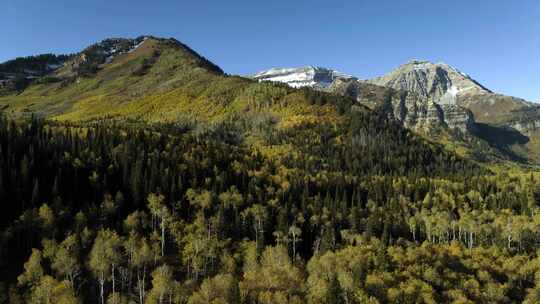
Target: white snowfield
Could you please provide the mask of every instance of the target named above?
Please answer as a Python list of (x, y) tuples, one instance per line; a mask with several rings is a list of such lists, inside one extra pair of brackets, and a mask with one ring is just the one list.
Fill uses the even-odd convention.
[(293, 68), (273, 68), (269, 70), (260, 72), (251, 77), (260, 81), (268, 81), (284, 83), (294, 88), (307, 87), (316, 87), (325, 88), (331, 85), (334, 80), (339, 78), (344, 79), (350, 79), (354, 77), (337, 71), (320, 67), (306, 66), (307, 67)]

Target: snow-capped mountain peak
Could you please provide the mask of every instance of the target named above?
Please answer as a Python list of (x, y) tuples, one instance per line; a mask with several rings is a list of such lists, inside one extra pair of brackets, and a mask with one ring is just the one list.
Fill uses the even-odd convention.
[(455, 103), (458, 96), (483, 94), (491, 92), (465, 73), (452, 66), (442, 62), (434, 63), (424, 60), (411, 60), (387, 74), (367, 81), (371, 83), (396, 89), (414, 92), (423, 97), (430, 98), (441, 103)]
[(301, 87), (311, 87), (326, 88), (331, 85), (334, 80), (338, 79), (351, 79), (355, 77), (330, 69), (313, 66), (304, 66), (306, 67), (292, 68), (274, 68), (260, 72), (252, 76), (251, 77), (260, 81), (269, 81), (285, 83), (292, 87), (298, 88)]

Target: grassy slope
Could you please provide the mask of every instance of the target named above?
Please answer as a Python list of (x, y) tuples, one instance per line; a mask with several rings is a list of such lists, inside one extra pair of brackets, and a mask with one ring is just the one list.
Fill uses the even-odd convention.
[[(283, 87), (260, 84), (244, 78), (227, 76), (197, 66), (197, 58), (185, 50), (165, 44), (160, 40), (149, 39), (133, 52), (116, 57), (110, 64), (103, 65), (94, 77), (80, 78), (50, 84), (37, 84), (30, 87), (21, 94), (0, 97), (0, 107), (7, 107), (6, 112), (16, 113), (33, 112), (58, 120), (84, 121), (114, 116), (125, 118), (141, 119), (150, 122), (170, 122), (189, 116), (208, 121), (222, 120), (236, 113), (256, 108), (258, 102), (268, 102), (270, 111), (280, 116), (303, 115), (311, 111), (304, 97), (297, 91)], [(58, 74), (68, 74), (63, 69)], [(282, 101), (277, 103), (267, 98)]]

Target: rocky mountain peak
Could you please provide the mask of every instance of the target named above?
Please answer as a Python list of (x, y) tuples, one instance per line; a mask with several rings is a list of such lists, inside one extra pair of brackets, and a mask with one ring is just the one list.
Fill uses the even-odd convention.
[(455, 104), (458, 96), (469, 95), (477, 95), (491, 92), (465, 73), (450, 65), (441, 62), (435, 63), (425, 60), (420, 60), (414, 59), (400, 66), (386, 75), (368, 80), (371, 83), (396, 89), (413, 92), (420, 96), (431, 99), (435, 102), (443, 104)]

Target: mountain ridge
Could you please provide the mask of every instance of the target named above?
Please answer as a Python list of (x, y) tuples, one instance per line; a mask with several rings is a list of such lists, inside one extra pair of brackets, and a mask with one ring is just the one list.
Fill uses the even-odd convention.
[(249, 77), (259, 81), (268, 81), (284, 83), (295, 88), (306, 87), (327, 88), (337, 79), (353, 79), (356, 77), (331, 69), (317, 66), (309, 65), (304, 67), (292, 68), (274, 68), (259, 72)]
[[(366, 80), (372, 83), (415, 92), (425, 97), (434, 97), (433, 94), (441, 92), (441, 96), (448, 91), (453, 95), (468, 93), (471, 90), (484, 93), (493, 93), (488, 89), (470, 76), (457, 68), (444, 62), (438, 62), (434, 63), (427, 60), (412, 59), (406, 63), (400, 65), (389, 73), (384, 75)], [(412, 79), (398, 78), (403, 74), (412, 74)], [(410, 80), (418, 82), (424, 81), (424, 83), (418, 83), (410, 84)], [(464, 83), (459, 85), (455, 82)], [(419, 91), (415, 86), (420, 87)], [(436, 86), (442, 86), (442, 89)]]
[[(188, 117), (210, 121), (220, 121), (242, 113), (252, 113), (261, 108), (273, 110), (275, 117), (288, 117), (305, 113), (304, 104), (319, 100), (341, 100), (336, 96), (343, 96), (399, 122), (403, 126), (431, 137), (441, 132), (453, 139), (456, 129), (459, 133), (472, 134), (476, 132), (476, 113), (463, 105), (453, 95), (448, 101), (444, 99), (448, 92), (440, 90), (440, 98), (436, 100), (415, 92), (378, 85), (331, 69), (312, 66), (300, 68), (278, 69), (257, 73), (257, 77), (247, 78), (226, 75), (219, 67), (174, 38), (158, 38), (151, 36), (141, 36), (136, 38), (110, 38), (91, 45), (66, 59), (63, 65), (19, 91), (13, 91), (0, 97), (0, 105), (4, 113), (16, 115), (37, 115), (64, 121), (88, 121), (107, 118), (141, 120), (151, 122), (174, 122)], [(531, 110), (513, 117), (511, 125), (522, 130), (537, 129), (536, 112)], [(276, 84), (282, 76), (292, 76), (284, 79), (294, 84), (285, 86)], [(313, 88), (319, 93), (302, 90)], [(414, 65), (427, 64), (415, 61)], [(466, 77), (456, 69), (456, 74)], [(520, 117), (528, 117), (525, 121)]]
[[(427, 135), (441, 128), (450, 130), (455, 129), (469, 134), (474, 138), (488, 141), (494, 147), (513, 158), (522, 159), (531, 157), (540, 162), (540, 153), (536, 152), (536, 148), (540, 143), (540, 106), (522, 99), (495, 93), (457, 68), (443, 62), (433, 63), (429, 61), (413, 59), (399, 66), (388, 74), (370, 79), (360, 80), (356, 77), (345, 79), (335, 78), (329, 86), (310, 85), (314, 89), (335, 93), (353, 98), (359, 103), (386, 114), (390, 118), (396, 120), (406, 127)], [(517, 138), (512, 131), (522, 135), (519, 140), (502, 140), (508, 146), (501, 146), (492, 134), (485, 134), (487, 129), (490, 133), (494, 131)], [(487, 128), (485, 124), (490, 125), (494, 128)], [(463, 140), (458, 136), (457, 141)]]
[(13, 59), (0, 64), (0, 89), (4, 89), (1, 93), (6, 94), (12, 91), (20, 91), (26, 88), (30, 83), (45, 77), (50, 77), (49, 81), (88, 76), (92, 75), (98, 71), (101, 65), (110, 63), (116, 58), (133, 52), (148, 40), (167, 44), (171, 47), (175, 47), (184, 51), (190, 56), (196, 58), (193, 63), (219, 74), (224, 74), (223, 70), (195, 51), (185, 44), (173, 38), (161, 38), (150, 35), (144, 35), (134, 38), (107, 38), (86, 47), (79, 52), (69, 55), (44, 54)]
[[(413, 60), (401, 65), (384, 75), (366, 80), (367, 82), (396, 89), (400, 89), (413, 92), (421, 96), (431, 99), (436, 102), (443, 103), (453, 102), (459, 105), (470, 109), (479, 121), (492, 123), (497, 122), (493, 117), (509, 114), (514, 110), (530, 106), (536, 106), (536, 104), (523, 99), (494, 92), (486, 87), (476, 80), (453, 66), (442, 62), (438, 63), (434, 63), (424, 60)], [(506, 105), (490, 111), (488, 106), (497, 103)]]

